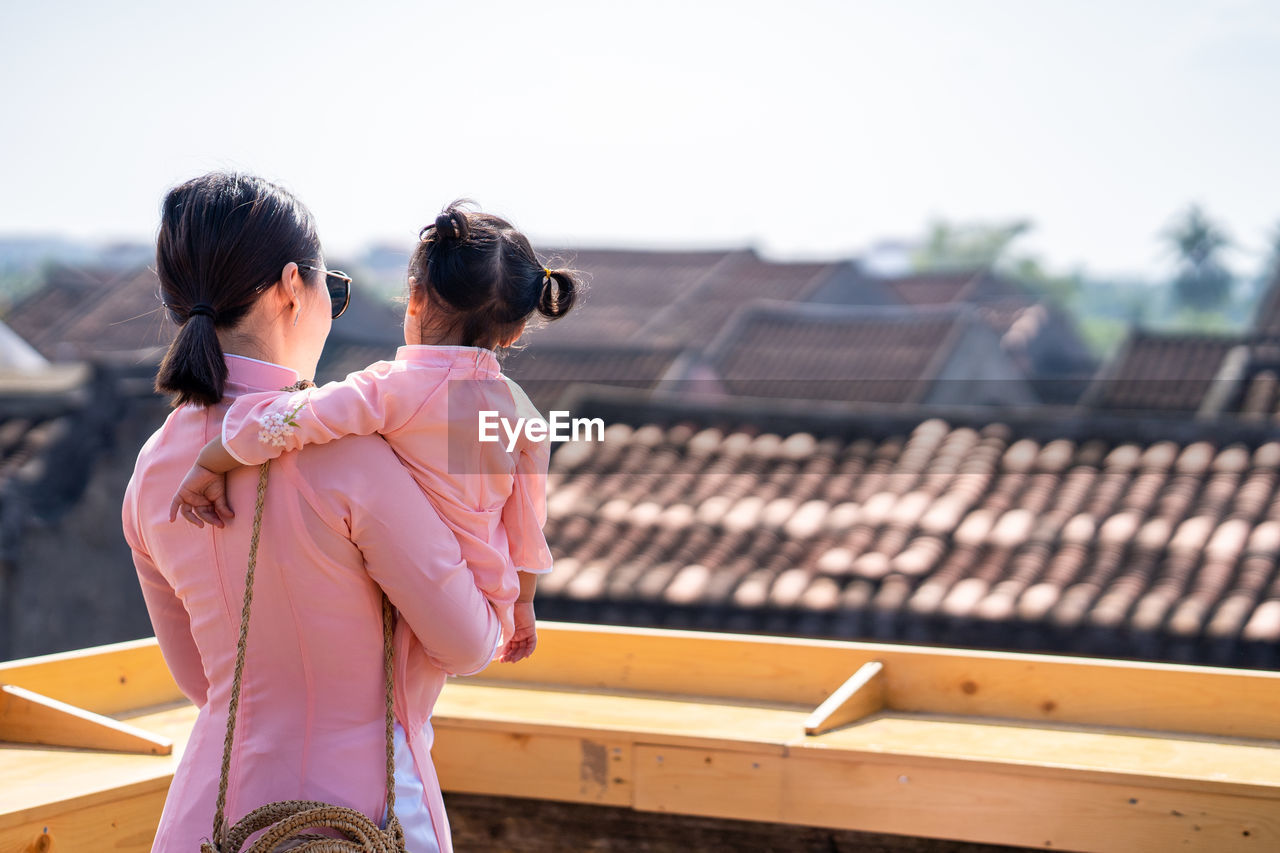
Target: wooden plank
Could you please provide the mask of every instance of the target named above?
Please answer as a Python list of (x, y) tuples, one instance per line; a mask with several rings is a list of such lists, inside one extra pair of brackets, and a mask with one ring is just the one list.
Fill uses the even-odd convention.
[(443, 731), (438, 729), (432, 756), (443, 789), (450, 791), (613, 805), (630, 805), (632, 800), (631, 768), (632, 764), (631, 743), (627, 740), (591, 736), (577, 737), (545, 735), (533, 736), (513, 733), (458, 729)]
[(1179, 665), (874, 644), (546, 623), (540, 625), (538, 653), (517, 665), (492, 664), (479, 678), (497, 683), (533, 683), (595, 689), (619, 689), (762, 701), (819, 704), (863, 664), (880, 659), (888, 670), (886, 705), (893, 710), (1174, 731), (1280, 740), (1280, 673)]
[(863, 662), (845, 643), (772, 638), (764, 639), (709, 633), (623, 628), (540, 622), (538, 651), (530, 658), (515, 665), (493, 664), (475, 678), (486, 681), (643, 692), (796, 704), (812, 709), (840, 685)]
[(929, 766), (901, 760), (882, 763), (826, 762), (798, 756), (753, 758), (742, 753), (662, 747), (636, 746), (635, 807), (644, 810), (776, 822), (987, 843), (1083, 851), (1173, 850), (1256, 851), (1279, 849), (1280, 813), (1275, 801), (1127, 785), (1110, 785), (1060, 778), (1025, 776), (1018, 773)]
[(883, 657), (893, 676), (888, 680), (888, 706), (898, 711), (973, 716), (1266, 739), (1280, 740), (1280, 673), (1201, 667), (1027, 655), (908, 653), (889, 652)]
[[(925, 766), (906, 760), (885, 763), (831, 762), (797, 757), (785, 761), (780, 821), (1038, 848), (1122, 853), (1186, 849), (1226, 853), (1280, 849), (1280, 812), (1275, 801), (1197, 792), (1083, 781), (1066, 776), (1048, 777), (947, 766)], [(637, 772), (638, 791), (646, 782)]]
[(172, 752), (172, 741), (131, 725), (55, 700), (17, 686), (0, 684), (0, 741), (106, 750), (166, 756)]
[(0, 830), (120, 798), (167, 790), (197, 714), (196, 709), (189, 705), (132, 717), (130, 723), (172, 739), (175, 746), (173, 755), (157, 756), (49, 747), (28, 747), (7, 745), (0, 749)]
[(149, 853), (167, 793), (167, 788), (121, 797), (50, 815), (5, 828), (0, 828), (0, 853), (143, 853)]
[(1280, 749), (1270, 742), (1222, 740), (1193, 735), (1156, 737), (1146, 733), (1008, 724), (997, 719), (938, 718), (888, 713), (852, 726), (794, 743), (791, 752), (838, 761), (916, 760), (924, 763), (977, 765), (1010, 768), (1033, 775), (1068, 776), (1096, 781), (1140, 783), (1153, 786), (1274, 798), (1280, 810)]
[(755, 755), (712, 749), (695, 749), (637, 744), (634, 749), (634, 806), (639, 810), (692, 814), (725, 818), (774, 822), (782, 820), (785, 757), (776, 755)]
[(99, 714), (113, 715), (124, 711), (186, 700), (168, 671), (155, 638), (143, 639), (50, 655), (0, 663), (0, 683), (13, 684)]
[(806, 719), (804, 727), (806, 734), (811, 736), (830, 731), (854, 721), (862, 719), (883, 709), (885, 702), (885, 681), (882, 661), (873, 661), (862, 665), (840, 688), (833, 693)]
[(437, 703), (432, 725), (439, 731), (455, 728), (476, 728), (517, 733), (560, 734), (579, 738), (585, 733), (643, 739), (648, 742), (696, 743), (705, 742), (716, 747), (782, 753), (788, 743), (799, 734), (807, 710), (799, 706), (759, 706), (693, 699), (560, 690), (540, 690), (528, 686), (504, 687), (459, 681), (451, 682)]

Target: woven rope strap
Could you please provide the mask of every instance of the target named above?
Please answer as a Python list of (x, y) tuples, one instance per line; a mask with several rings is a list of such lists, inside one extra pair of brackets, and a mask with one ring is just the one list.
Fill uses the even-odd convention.
[[(229, 829), (225, 818), (226, 798), (249, 626), (254, 581), (270, 463), (261, 465), (249, 552), (244, 596), (212, 839), (201, 844), (201, 853), (240, 853), (248, 837), (259, 830), (266, 830), (244, 853), (271, 853), (278, 850), (303, 851), (307, 853), (405, 853), (403, 830), (395, 813), (392, 608), (386, 594), (382, 595), (384, 679), (385, 683), (386, 796), (387, 828), (383, 829), (359, 810), (314, 801), (290, 800), (271, 803), (253, 810)], [(338, 838), (301, 831), (325, 827), (339, 831), (346, 837)]]

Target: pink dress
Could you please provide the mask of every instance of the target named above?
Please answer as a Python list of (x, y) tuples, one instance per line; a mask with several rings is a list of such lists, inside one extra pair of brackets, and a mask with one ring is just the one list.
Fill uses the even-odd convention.
[[(243, 395), (234, 402), (224, 419), (222, 438), (226, 450), (244, 465), (255, 465), (289, 451), (351, 435), (382, 434), (457, 537), (464, 558), (501, 618), (504, 638), (512, 634), (512, 607), (519, 590), (516, 572), (549, 573), (553, 561), (542, 530), (546, 520), (546, 474), (549, 456), (548, 442), (529, 440), (522, 431), (512, 445), (498, 418), (513, 426), (519, 418), (541, 417), (519, 386), (502, 375), (495, 354), (484, 348), (443, 346), (402, 346), (395, 361), (377, 363), (340, 381), (300, 392)], [(491, 412), (487, 434), (498, 441), (480, 441), (480, 412)]]
[[(430, 755), (430, 714), (448, 673), (469, 674), (485, 667), (499, 638), (499, 620), (464, 560), (455, 537), (381, 437), (356, 437), (282, 456), (271, 466), (227, 806), (230, 823), (263, 803), (284, 799), (320, 800), (348, 805), (376, 818), (384, 815), (385, 760), (381, 593), (384, 589), (400, 615), (396, 629), (395, 713), (422, 788), (420, 802), (398, 803), (398, 811), (427, 812), (438, 849), (451, 851), (447, 819)], [(225, 404), (207, 409), (190, 405), (177, 408), (142, 450), (124, 499), (123, 524), (161, 651), (181, 690), (200, 709), (166, 800), (153, 850), (192, 851), (211, 833), (239, 623), (258, 471), (244, 468), (229, 475), (229, 497), (238, 515), (223, 529), (168, 522), (169, 501), (202, 446), (220, 431)], [(284, 387), (298, 380), (292, 369), (229, 355), (228, 402), (245, 394)]]

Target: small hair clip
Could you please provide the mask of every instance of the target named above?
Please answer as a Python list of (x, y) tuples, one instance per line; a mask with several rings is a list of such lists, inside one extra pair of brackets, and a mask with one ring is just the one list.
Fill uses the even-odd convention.
[(544, 267), (543, 270), (544, 274), (542, 282), (543, 286), (548, 286), (551, 282), (551, 272), (548, 268)]

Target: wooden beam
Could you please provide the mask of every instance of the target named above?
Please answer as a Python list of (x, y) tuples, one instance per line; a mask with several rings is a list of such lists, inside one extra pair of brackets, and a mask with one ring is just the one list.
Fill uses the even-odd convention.
[(15, 684), (99, 714), (113, 715), (145, 707), (187, 701), (175, 683), (164, 661), (155, 638), (142, 639), (5, 662), (0, 662), (0, 683)]
[(0, 685), (0, 740), (19, 743), (85, 748), (158, 755), (172, 754), (172, 741), (127, 724), (13, 685)]
[(817, 706), (863, 664), (878, 659), (895, 675), (886, 686), (886, 706), (900, 712), (992, 717), (1043, 723), (1117, 727), (1235, 737), (1280, 740), (1280, 673), (1186, 665), (881, 644), (540, 622), (538, 653), (517, 665), (493, 664), (476, 678), (491, 683), (520, 683), (615, 691), (650, 692)]
[(884, 667), (882, 661), (871, 661), (864, 664), (820, 705), (805, 721), (805, 734), (812, 736), (826, 732), (863, 718), (885, 708), (885, 686)]

